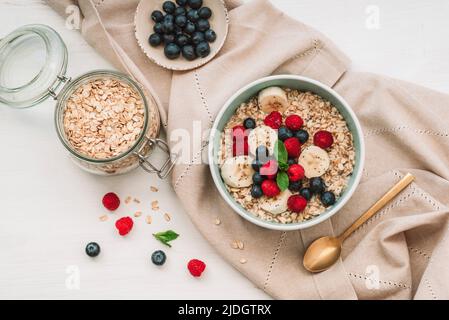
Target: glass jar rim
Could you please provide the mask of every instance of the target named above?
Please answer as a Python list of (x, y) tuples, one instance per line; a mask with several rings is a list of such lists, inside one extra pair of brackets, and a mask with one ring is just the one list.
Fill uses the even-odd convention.
[[(102, 164), (110, 163), (115, 161), (120, 160), (133, 153), (135, 150), (146, 137), (146, 133), (148, 128), (151, 110), (148, 105), (148, 100), (144, 92), (139, 84), (129, 76), (120, 72), (111, 70), (99, 69), (101, 70), (93, 70), (78, 77), (66, 85), (58, 96), (58, 100), (55, 112), (55, 124), (57, 131), (58, 138), (64, 146), (71, 154), (80, 159), (91, 163)], [(141, 133), (134, 143), (129, 149), (115, 157), (103, 159), (91, 158), (75, 150), (67, 140), (63, 137), (64, 127), (59, 118), (60, 112), (64, 112), (66, 99), (68, 95), (90, 78), (92, 79), (97, 78), (105, 78), (109, 77), (118, 79), (118, 80), (127, 82), (138, 93), (142, 100), (145, 112), (144, 123)]]
[(19, 27), (0, 40), (0, 54), (3, 58), (0, 68), (0, 77), (3, 73), (5, 68), (8, 69), (8, 62), (15, 66), (14, 62), (18, 59), (16, 53), (15, 49), (19, 48), (19, 53), (23, 53), (26, 50), (37, 50), (33, 45), (33, 39), (37, 39), (43, 44), (43, 48), (37, 48), (45, 57), (39, 72), (28, 79), (22, 85), (10, 87), (4, 85), (0, 85), (0, 102), (4, 103), (9, 106), (17, 108), (26, 108), (34, 106), (51, 96), (52, 90), (58, 87), (61, 83), (61, 78), (65, 76), (68, 60), (68, 53), (64, 42), (58, 33), (52, 28), (46, 25), (40, 24), (32, 24)]

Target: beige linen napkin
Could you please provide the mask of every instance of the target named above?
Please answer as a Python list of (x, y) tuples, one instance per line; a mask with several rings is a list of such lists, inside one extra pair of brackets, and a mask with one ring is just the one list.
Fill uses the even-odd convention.
[[(169, 134), (180, 128), (192, 133), (195, 121), (199, 121), (203, 130), (210, 128), (217, 112), (232, 93), (252, 80), (272, 74), (289, 73), (305, 75), (334, 87), (351, 105), (362, 122), (367, 146), (366, 167), (361, 185), (345, 208), (330, 220), (306, 231), (284, 232), (270, 231), (248, 223), (232, 211), (221, 199), (213, 184), (207, 165), (200, 161), (206, 158), (207, 138), (200, 143), (191, 142), (190, 163), (176, 166), (173, 176), (173, 186), (191, 218), (206, 239), (233, 265), (259, 287), (277, 299), (449, 299), (449, 192), (449, 137), (448, 124), (449, 96), (396, 80), (370, 74), (347, 72), (349, 60), (323, 35), (280, 12), (266, 0), (257, 0), (238, 6), (238, 1), (230, 1), (230, 32), (224, 48), (212, 62), (196, 70), (174, 74), (151, 63), (138, 47), (133, 34), (133, 17), (138, 1), (96, 0), (49, 0), (50, 5), (63, 15), (68, 4), (78, 4), (83, 14), (82, 32), (87, 41), (119, 68), (131, 74), (162, 100), (161, 114)], [(340, 233), (407, 171), (412, 172), (417, 178), (413, 184), (345, 242), (342, 259), (328, 271), (313, 275), (304, 270), (301, 263), (305, 247), (318, 236)], [(233, 250), (229, 244), (235, 239), (243, 240), (245, 250)], [(217, 217), (223, 222), (218, 226), (213, 223)], [(244, 264), (239, 263), (242, 258), (248, 261)]]

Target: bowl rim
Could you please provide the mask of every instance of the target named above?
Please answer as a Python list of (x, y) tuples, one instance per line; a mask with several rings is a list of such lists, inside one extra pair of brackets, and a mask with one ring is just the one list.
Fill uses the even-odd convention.
[[(243, 218), (257, 225), (268, 229), (282, 231), (289, 231), (306, 229), (326, 221), (340, 211), (353, 195), (359, 184), (362, 176), (365, 162), (365, 142), (362, 128), (358, 119), (354, 112), (345, 99), (334, 90), (328, 86), (316, 80), (304, 76), (285, 74), (281, 74), (260, 78), (244, 86), (236, 92), (228, 99), (220, 110), (216, 117), (210, 132), (209, 139), (208, 154), (209, 168), (215, 185), (221, 196), (231, 208)], [(256, 217), (239, 205), (233, 202), (228, 198), (229, 194), (225, 189), (220, 187), (221, 180), (221, 176), (214, 171), (214, 166), (217, 165), (214, 158), (214, 147), (215, 135), (218, 134), (217, 128), (220, 121), (224, 114), (236, 98), (246, 91), (259, 84), (273, 80), (295, 80), (305, 82), (319, 87), (328, 92), (337, 99), (346, 110), (353, 121), (360, 141), (359, 171), (357, 172), (353, 183), (339, 203), (326, 212), (311, 220), (293, 224), (278, 224), (265, 221)]]

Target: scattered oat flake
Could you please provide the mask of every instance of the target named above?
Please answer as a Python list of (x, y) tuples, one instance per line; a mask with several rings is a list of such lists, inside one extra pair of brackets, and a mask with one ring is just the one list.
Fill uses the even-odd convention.
[(234, 249), (238, 249), (238, 244), (236, 240), (235, 240), (231, 243), (231, 247)]
[(156, 201), (153, 201), (151, 204), (153, 212), (154, 211), (160, 210), (159, 209), (159, 203), (156, 199)]
[(150, 189), (152, 192), (158, 192), (159, 190), (157, 187), (153, 186), (151, 186)]
[(171, 216), (167, 213), (164, 214), (164, 218), (168, 223), (171, 219)]
[(148, 215), (146, 218), (146, 222), (147, 224), (151, 224), (152, 222), (152, 217)]
[(218, 218), (216, 218), (215, 221), (215, 225), (220, 225), (221, 224), (221, 220)]
[(140, 204), (141, 202), (139, 199), (135, 198), (132, 200), (136, 203)]
[(240, 260), (241, 265), (242, 264), (246, 264), (247, 262), (247, 260), (243, 258), (241, 259)]
[(138, 211), (134, 213), (135, 218), (136, 217), (140, 217), (142, 214), (142, 212), (140, 211)]
[(103, 215), (99, 217), (99, 220), (103, 222), (108, 220), (108, 215)]
[(131, 202), (132, 198), (133, 197), (129, 196), (125, 199), (125, 203), (128, 204)]
[(244, 248), (244, 243), (242, 241), (238, 240), (237, 243), (238, 248), (241, 250), (245, 249)]

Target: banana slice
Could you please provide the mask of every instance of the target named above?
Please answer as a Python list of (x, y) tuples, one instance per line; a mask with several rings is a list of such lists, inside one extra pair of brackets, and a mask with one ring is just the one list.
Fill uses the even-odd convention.
[(328, 153), (324, 150), (316, 146), (310, 146), (303, 150), (299, 158), (298, 163), (303, 166), (305, 172), (305, 176), (308, 178), (319, 177), (323, 175), (328, 169), (330, 165), (330, 159)]
[(288, 106), (288, 101), (286, 92), (282, 88), (278, 87), (270, 87), (260, 91), (258, 97), (259, 105), (262, 111), (266, 113), (270, 113), (274, 111), (278, 111), (282, 113), (282, 112), (286, 110)]
[(270, 213), (274, 215), (278, 215), (288, 210), (288, 208), (287, 204), (288, 200), (292, 194), (288, 188), (276, 197), (274, 198), (266, 198), (266, 197), (261, 200), (261, 204), (260, 207), (265, 211)]
[(275, 144), (278, 138), (278, 135), (276, 131), (268, 126), (263, 125), (257, 127), (251, 131), (248, 137), (249, 152), (255, 156), (257, 147), (264, 145), (268, 150), (271, 156), (274, 152)]
[(221, 175), (224, 181), (228, 186), (236, 188), (242, 188), (250, 186), (252, 183), (252, 177), (255, 172), (251, 165), (252, 161), (250, 157), (246, 156), (239, 156), (227, 159), (226, 159), (221, 168)]

